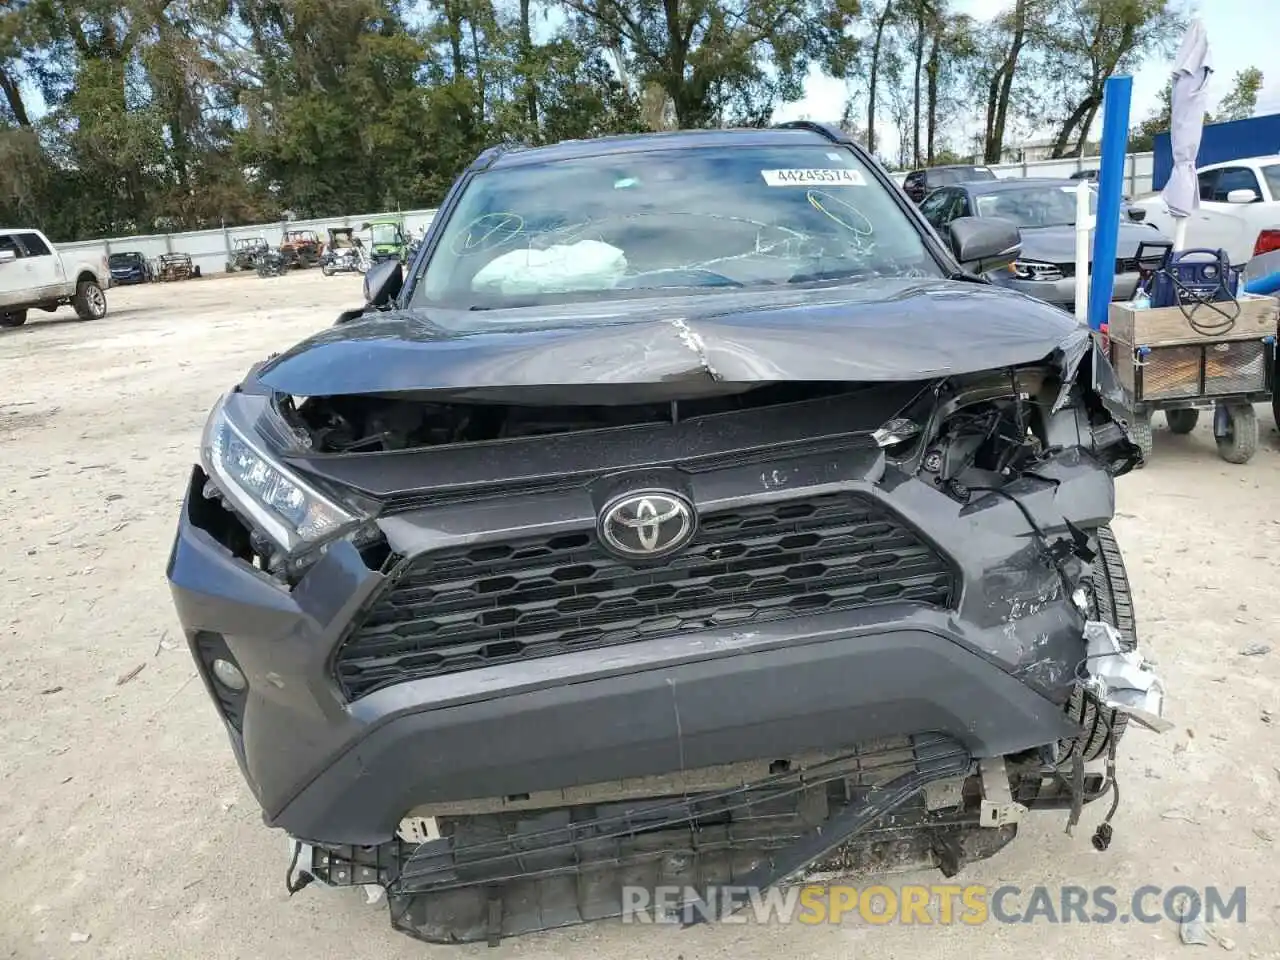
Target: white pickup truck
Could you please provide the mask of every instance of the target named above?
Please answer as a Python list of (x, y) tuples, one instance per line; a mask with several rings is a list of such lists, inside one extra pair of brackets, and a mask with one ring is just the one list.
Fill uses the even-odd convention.
[[(1233, 265), (1248, 265), (1247, 273), (1252, 278), (1280, 269), (1280, 154), (1210, 164), (1198, 169), (1200, 206), (1188, 220), (1185, 244), (1187, 248), (1225, 249)], [(1153, 224), (1168, 236), (1174, 236), (1175, 222), (1159, 193), (1130, 203), (1147, 210), (1146, 222)]]
[(45, 236), (37, 230), (0, 228), (0, 327), (16, 327), (26, 323), (28, 310), (37, 308), (50, 312), (70, 303), (81, 320), (101, 319), (107, 312), (106, 290), (110, 285), (110, 272), (106, 256), (75, 255), (61, 256)]

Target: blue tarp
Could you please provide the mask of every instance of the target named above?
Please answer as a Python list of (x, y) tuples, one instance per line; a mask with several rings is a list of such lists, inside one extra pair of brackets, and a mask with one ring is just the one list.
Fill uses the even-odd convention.
[[(1205, 125), (1197, 161), (1197, 166), (1275, 153), (1280, 155), (1280, 113), (1246, 119)], [(1169, 179), (1172, 168), (1172, 155), (1168, 131), (1155, 136), (1153, 166), (1153, 190), (1160, 191)]]

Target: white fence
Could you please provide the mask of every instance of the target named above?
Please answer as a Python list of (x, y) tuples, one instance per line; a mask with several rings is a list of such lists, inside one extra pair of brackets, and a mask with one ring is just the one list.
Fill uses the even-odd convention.
[[(1000, 178), (1044, 177), (1055, 178), (1067, 178), (1078, 171), (1101, 168), (1101, 157), (1075, 157), (990, 165), (990, 169)], [(1149, 152), (1125, 155), (1125, 195), (1135, 198), (1152, 192), (1154, 154)], [(893, 174), (900, 184), (905, 178), (906, 172)]]
[(188, 254), (204, 276), (224, 272), (235, 240), (262, 237), (273, 247), (280, 245), (285, 230), (314, 230), (325, 243), (328, 239), (326, 231), (331, 228), (351, 227), (357, 230), (371, 220), (400, 217), (406, 230), (420, 235), (435, 215), (436, 210), (417, 210), (300, 221), (290, 221), (198, 231), (123, 237), (58, 244), (60, 252), (83, 251), (92, 256), (116, 253), (139, 252), (150, 261), (166, 253)]

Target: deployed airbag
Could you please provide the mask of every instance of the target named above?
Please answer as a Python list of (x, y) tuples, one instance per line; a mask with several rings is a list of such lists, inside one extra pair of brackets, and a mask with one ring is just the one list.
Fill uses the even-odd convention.
[(569, 244), (556, 245), (543, 249), (528, 248), (511, 251), (495, 258), (478, 271), (472, 282), (472, 291), (508, 294), (533, 294), (610, 289), (626, 274), (627, 262), (623, 250), (598, 240), (584, 240)]

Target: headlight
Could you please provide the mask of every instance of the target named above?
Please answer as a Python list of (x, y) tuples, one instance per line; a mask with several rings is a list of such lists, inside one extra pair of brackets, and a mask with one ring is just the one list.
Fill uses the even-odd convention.
[(360, 523), (362, 519), (318, 491), (265, 452), (258, 442), (233, 424), (226, 414), (224, 402), (220, 402), (207, 422), (202, 443), (202, 457), (206, 469), (224, 495), (266, 534), (287, 552), (329, 539)]
[(1054, 281), (1063, 279), (1063, 274), (1058, 265), (1052, 263), (1030, 260), (1016, 260), (1008, 267), (1015, 277), (1022, 280), (1045, 281)]

